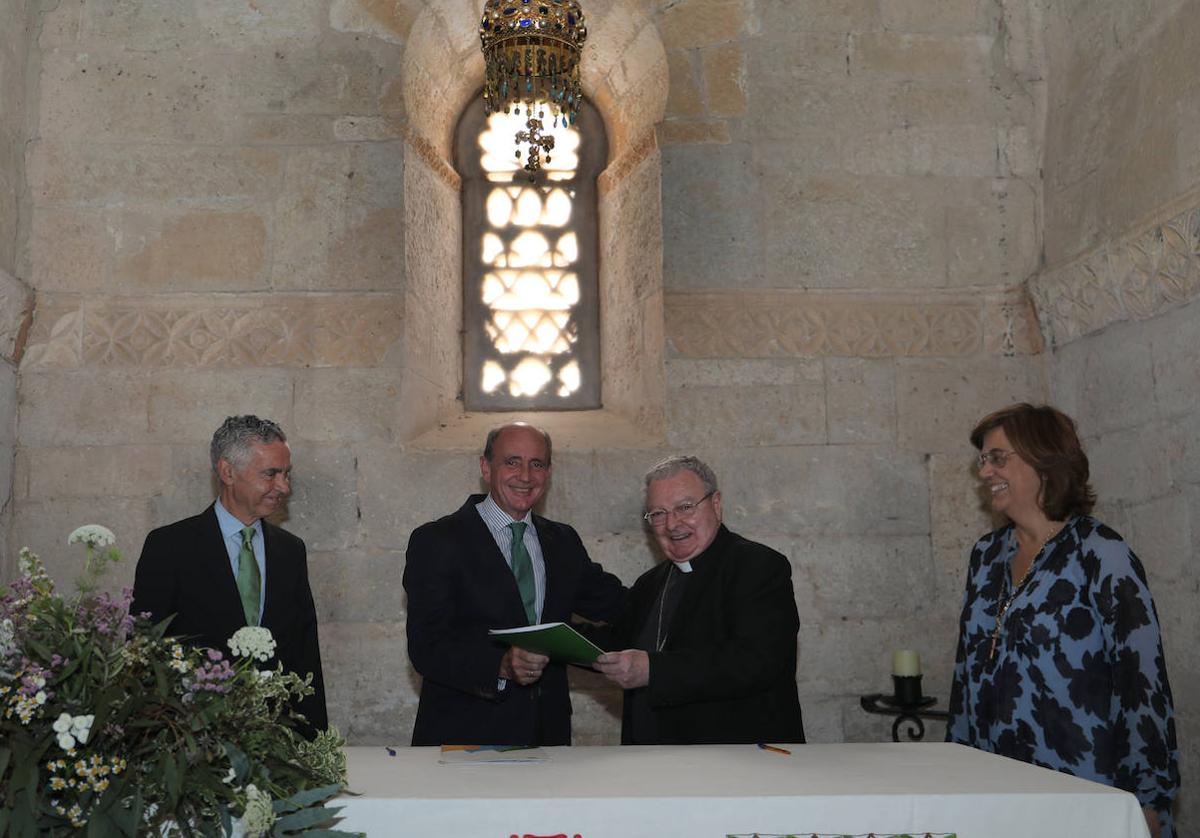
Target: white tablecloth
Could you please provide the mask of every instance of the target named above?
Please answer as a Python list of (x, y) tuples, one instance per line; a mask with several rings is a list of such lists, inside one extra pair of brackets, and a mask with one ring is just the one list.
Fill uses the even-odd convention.
[(340, 798), (345, 819), (339, 828), (365, 831), (370, 836), (445, 836), (449, 838), (499, 838), (564, 835), (568, 838), (619, 838), (769, 834), (957, 833), (960, 838), (1065, 838), (1145, 838), (1148, 834), (1136, 799), (1129, 793), (957, 745), (941, 743), (794, 745), (790, 757), (744, 745), (673, 747), (547, 747), (548, 760), (540, 764), (442, 766), (437, 748), (398, 748), (391, 757), (384, 747), (349, 747), (349, 786), (362, 796)]

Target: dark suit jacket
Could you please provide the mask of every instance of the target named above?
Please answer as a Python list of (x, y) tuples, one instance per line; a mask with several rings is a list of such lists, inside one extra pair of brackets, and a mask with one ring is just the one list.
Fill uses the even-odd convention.
[[(798, 618), (788, 559), (767, 546), (743, 539), (722, 525), (710, 547), (691, 561), (693, 573), (675, 610), (662, 652), (650, 651), (649, 703), (656, 720), (661, 742), (641, 744), (709, 744), (718, 743), (805, 742), (796, 682)], [(630, 648), (646, 620), (657, 615), (658, 599), (671, 562), (664, 562), (642, 575), (632, 587), (626, 608), (610, 633), (611, 649)], [(629, 704), (626, 700), (622, 736), (624, 744), (630, 744)]]
[[(214, 509), (212, 505), (201, 514), (151, 531), (146, 539), (136, 570), (131, 613), (149, 612), (156, 623), (175, 614), (167, 631), (171, 636), (187, 636), (195, 645), (217, 649), (228, 655), (227, 639), (246, 624), (236, 582)], [(297, 706), (314, 729), (325, 729), (328, 725), (315, 608), (307, 576), (306, 551), (303, 540), (263, 520), (266, 571), (266, 590), (262, 626), (270, 630), (277, 644), (276, 656), (285, 669), (303, 676), (312, 672), (315, 692)]]
[[(513, 573), (475, 507), (485, 496), (473, 494), (457, 512), (417, 528), (409, 538), (403, 582), (408, 597), (407, 628), (409, 658), (423, 679), (412, 745), (465, 744), (570, 744), (570, 703), (565, 665), (550, 663), (537, 683), (527, 687), (511, 682), (498, 691), (498, 667), (507, 647), (488, 637), (488, 629), (522, 626), (528, 623)], [(535, 515), (533, 519), (546, 567), (546, 590), (541, 622), (569, 621), (572, 612), (593, 620), (610, 620), (619, 612), (625, 591), (621, 581), (590, 560), (577, 533), (570, 527)]]

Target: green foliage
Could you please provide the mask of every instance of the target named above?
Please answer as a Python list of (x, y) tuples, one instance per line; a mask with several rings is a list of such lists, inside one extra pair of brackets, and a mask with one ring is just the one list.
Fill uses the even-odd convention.
[[(90, 836), (227, 836), (239, 825), (249, 835), (347, 835), (329, 829), (339, 810), (322, 805), (340, 792), (345, 781), (344, 740), (332, 730), (308, 742), (298, 732), (299, 716), (289, 708), (312, 689), (305, 680), (277, 668), (260, 673), (249, 656), (231, 660), (218, 651), (188, 648), (164, 635), (166, 624), (153, 625), (128, 614), (129, 594), (117, 599), (98, 591), (103, 569), (121, 558), (116, 550), (96, 551), (111, 544), (111, 533), (100, 527), (78, 529), (71, 539), (85, 544), (89, 560), (75, 596), (58, 596), (38, 557), (22, 549), (22, 577), (0, 592), (0, 835), (18, 838), (72, 834)], [(249, 640), (274, 645), (265, 629), (241, 630), (255, 633)]]

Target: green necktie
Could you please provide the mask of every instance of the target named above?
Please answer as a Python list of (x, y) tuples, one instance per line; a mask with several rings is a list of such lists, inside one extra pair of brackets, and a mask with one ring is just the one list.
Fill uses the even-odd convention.
[(513, 522), (509, 526), (513, 533), (511, 549), (512, 568), (523, 603), (528, 622), (531, 626), (537, 622), (537, 613), (536, 590), (532, 562), (524, 542), (523, 537), (527, 524), (523, 522)]
[(239, 554), (239, 563), (237, 583), (247, 626), (257, 626), (259, 622), (259, 610), (261, 583), (260, 573), (251, 543), (256, 532), (253, 527), (246, 527), (241, 531), (242, 545)]

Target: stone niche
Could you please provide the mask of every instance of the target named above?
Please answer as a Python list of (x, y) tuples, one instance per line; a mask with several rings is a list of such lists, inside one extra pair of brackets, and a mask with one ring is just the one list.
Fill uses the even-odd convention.
[[(599, 223), (602, 410), (539, 415), (565, 448), (648, 447), (662, 441), (664, 432), (661, 162), (655, 128), (662, 118), (667, 96), (667, 64), (656, 26), (640, 3), (588, 4), (589, 33), (584, 77), (585, 92), (601, 112), (610, 141), (609, 163), (599, 179)], [(452, 134), (466, 105), (482, 86), (483, 67), (477, 39), (477, 10), (468, 4), (429, 3), (416, 20), (403, 58), (404, 101), (423, 103), (409, 111), (406, 175), (405, 275), (406, 347), (410, 377), (406, 392), (424, 403), (411, 418), (412, 444), (417, 448), (475, 450), (486, 429), (505, 419), (505, 413), (467, 414), (457, 396), (461, 377), (462, 284), (446, 277), (461, 277), (459, 180), (451, 164)], [(430, 68), (447, 67), (447, 55), (457, 72), (436, 74)]]

